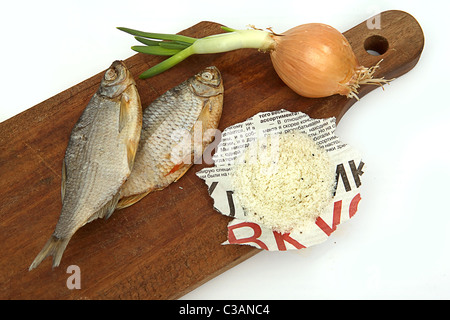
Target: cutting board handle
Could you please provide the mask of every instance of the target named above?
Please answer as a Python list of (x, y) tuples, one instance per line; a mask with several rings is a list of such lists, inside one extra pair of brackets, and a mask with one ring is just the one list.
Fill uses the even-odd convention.
[[(374, 65), (381, 59), (383, 59), (382, 65), (376, 75), (378, 77), (393, 78), (397, 78), (410, 70), (415, 66), (419, 59), (424, 46), (424, 35), (421, 27), (414, 17), (405, 12), (396, 10), (386, 11), (372, 17), (346, 32), (352, 40), (350, 43), (361, 64), (368, 67)], [(374, 52), (380, 55), (373, 55)]]
[[(409, 71), (415, 66), (419, 59), (424, 46), (424, 35), (421, 27), (414, 17), (406, 12), (395, 10), (380, 13), (370, 18), (349, 30), (343, 33), (350, 43), (361, 65), (367, 67), (375, 66), (382, 59), (379, 69), (375, 72), (374, 77), (389, 79), (397, 78)], [(337, 123), (349, 108), (358, 100), (354, 99), (348, 99), (342, 96), (334, 96), (317, 100), (312, 104), (308, 112), (311, 116), (320, 118), (332, 116), (336, 117)], [(358, 95), (361, 99), (364, 95), (379, 87), (374, 85), (362, 85)]]

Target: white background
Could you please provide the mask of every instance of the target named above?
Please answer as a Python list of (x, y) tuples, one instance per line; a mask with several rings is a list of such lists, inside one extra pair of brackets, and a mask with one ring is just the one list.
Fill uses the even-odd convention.
[(361, 151), (365, 164), (362, 179), (362, 200), (357, 214), (353, 219), (339, 226), (326, 243), (296, 252), (260, 253), (187, 294), (184, 299), (450, 299), (450, 216), (449, 199), (450, 163), (449, 148), (450, 108), (448, 100), (450, 43), (448, 33), (448, 15), (450, 11), (449, 1), (349, 1), (285, 1), (281, 0), (259, 1), (228, 0), (224, 1), (161, 1), (157, 4), (149, 0), (65, 1), (27, 1), (15, 0), (2, 3), (1, 36), (1, 90), (0, 122), (11, 117), (107, 68), (114, 59), (127, 59), (135, 53), (129, 48), (136, 43), (132, 37), (119, 31), (114, 27), (123, 26), (155, 32), (175, 33), (203, 20), (215, 21), (235, 28), (245, 28), (249, 23), (261, 27), (273, 27), (275, 32), (282, 32), (296, 25), (311, 22), (328, 23), (342, 32), (384, 10), (397, 9), (409, 12), (420, 22), (425, 34), (425, 48), (420, 61), (414, 69), (382, 90), (374, 91), (352, 107), (339, 124), (337, 132), (341, 139)]

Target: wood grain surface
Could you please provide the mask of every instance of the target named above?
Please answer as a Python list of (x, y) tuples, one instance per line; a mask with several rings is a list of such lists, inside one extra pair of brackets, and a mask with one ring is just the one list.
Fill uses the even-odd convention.
[[(0, 187), (2, 199), (0, 210), (0, 299), (175, 299), (260, 251), (249, 246), (221, 245), (226, 239), (229, 219), (214, 210), (204, 182), (194, 174), (207, 165), (194, 165), (184, 177), (164, 190), (152, 193), (134, 206), (115, 212), (109, 220), (97, 220), (82, 227), (73, 237), (64, 253), (60, 267), (51, 269), (51, 259), (47, 258), (37, 269), (29, 272), (28, 267), (53, 232), (61, 210), (60, 186), (62, 161), (71, 130), (100, 83), (102, 72), (0, 124)], [(302, 111), (316, 118), (335, 116), (338, 121), (357, 100), (338, 96), (321, 99), (311, 99), (300, 97), (283, 84), (272, 68), (269, 55), (253, 50), (241, 50), (222, 54), (192, 56), (171, 70), (150, 79), (136, 81), (144, 107), (149, 105), (154, 99), (207, 66), (216, 65), (222, 73), (225, 89), (223, 115), (219, 126), (220, 130), (250, 117), (259, 112), (283, 109), (291, 111)], [(424, 45), (424, 37), (418, 22), (409, 14), (399, 11), (386, 11), (376, 17), (380, 22), (380, 29), (370, 29), (365, 21), (344, 33), (362, 65), (371, 66), (384, 58), (376, 77), (397, 78), (412, 69), (418, 61)], [(124, 61), (135, 77), (164, 58), (137, 54)], [(202, 22), (180, 33), (188, 36), (201, 37), (220, 32), (220, 25), (212, 22)], [(71, 265), (79, 265), (81, 273), (81, 289), (68, 290), (66, 283), (69, 276), (66, 268)], [(364, 86), (360, 92), (360, 97), (375, 89), (377, 94), (383, 94), (377, 86)], [(387, 52), (378, 57), (365, 52), (364, 43), (370, 49)], [(112, 61), (106, 61), (106, 69)]]

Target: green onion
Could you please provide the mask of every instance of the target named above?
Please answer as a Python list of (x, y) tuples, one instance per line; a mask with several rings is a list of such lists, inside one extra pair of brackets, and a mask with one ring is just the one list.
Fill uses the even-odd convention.
[(275, 45), (275, 40), (271, 37), (273, 33), (261, 30), (252, 29), (246, 30), (238, 30), (227, 27), (220, 27), (228, 33), (217, 34), (199, 39), (180, 35), (155, 33), (150, 33), (132, 29), (119, 27), (120, 30), (136, 36), (138, 41), (148, 46), (148, 48), (141, 46), (135, 46), (131, 48), (138, 52), (156, 55), (171, 55), (171, 57), (149, 69), (139, 76), (143, 79), (151, 77), (167, 70), (179, 63), (191, 55), (196, 54), (205, 54), (220, 53), (245, 48), (253, 48), (265, 51), (269, 51), (273, 49)]

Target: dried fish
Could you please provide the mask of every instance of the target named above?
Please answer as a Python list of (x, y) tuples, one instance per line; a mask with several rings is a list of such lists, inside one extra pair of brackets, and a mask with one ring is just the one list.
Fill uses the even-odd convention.
[(223, 99), (223, 86), (221, 74), (216, 67), (209, 67), (163, 94), (144, 110), (141, 137), (133, 170), (129, 178), (122, 188), (121, 195), (117, 208), (123, 208), (134, 204), (150, 192), (163, 189), (173, 182), (181, 178), (184, 174), (202, 155), (204, 150), (213, 140), (222, 113)]
[(60, 262), (64, 251), (70, 239), (79, 228), (97, 218), (108, 218), (114, 211), (120, 195), (120, 189), (130, 174), (133, 166), (142, 126), (142, 109), (139, 95), (133, 77), (122, 61), (115, 61), (105, 73), (98, 90), (91, 99), (72, 131), (63, 163), (62, 176), (62, 211), (54, 232), (51, 237), (31, 265), (29, 270), (36, 268), (48, 255), (53, 256), (53, 267), (58, 266)]

